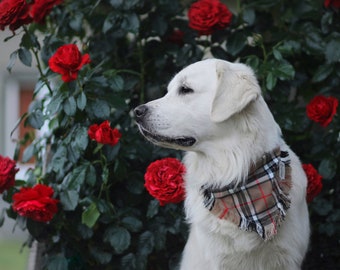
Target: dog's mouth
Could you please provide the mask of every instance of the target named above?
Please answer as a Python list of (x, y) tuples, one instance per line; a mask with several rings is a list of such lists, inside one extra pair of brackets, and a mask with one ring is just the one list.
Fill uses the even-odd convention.
[(193, 137), (182, 136), (174, 137), (169, 137), (153, 133), (144, 128), (142, 125), (138, 124), (139, 129), (143, 136), (144, 136), (153, 143), (159, 145), (161, 145), (167, 147), (167, 146), (171, 147), (171, 145), (175, 145), (183, 147), (188, 147), (192, 146), (196, 143), (196, 139)]

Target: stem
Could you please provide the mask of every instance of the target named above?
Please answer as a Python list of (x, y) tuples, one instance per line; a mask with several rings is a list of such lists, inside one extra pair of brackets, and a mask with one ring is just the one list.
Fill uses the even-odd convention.
[(263, 55), (264, 61), (264, 63), (266, 63), (268, 58), (268, 56), (264, 45), (262, 41), (261, 43), (261, 47)]
[(42, 80), (45, 84), (47, 87), (49, 91), (49, 93), (52, 97), (53, 92), (50, 86), (49, 82), (47, 78), (43, 72), (41, 66), (40, 60), (38, 55), (38, 51), (33, 48), (32, 47), (32, 51), (34, 55), (37, 62), (37, 67), (40, 74)]
[(240, 0), (237, 0), (236, 3), (236, 11), (238, 15), (241, 13), (241, 5)]
[[(47, 87), (49, 91), (49, 93), (52, 97), (53, 92), (51, 88), (48, 80), (41, 67), (41, 64), (40, 59), (38, 55), (38, 50), (33, 47), (31, 48), (30, 48), (34, 55), (37, 63), (37, 67), (41, 78), (43, 82), (44, 82)], [(23, 26), (24, 32), (28, 35), (30, 36), (31, 35), (28, 30), (27, 27)]]

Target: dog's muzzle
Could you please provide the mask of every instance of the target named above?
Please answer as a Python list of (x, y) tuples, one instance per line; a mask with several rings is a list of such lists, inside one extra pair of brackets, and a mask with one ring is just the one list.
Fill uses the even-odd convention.
[(170, 149), (172, 145), (175, 145), (184, 147), (188, 147), (192, 146), (196, 143), (196, 139), (192, 137), (182, 136), (170, 137), (158, 134), (149, 128), (147, 122), (147, 116), (150, 110), (149, 110), (148, 106), (143, 104), (135, 108), (134, 111), (136, 117), (136, 121), (140, 131), (144, 137), (145, 137), (153, 143), (156, 144), (166, 147), (170, 147)]

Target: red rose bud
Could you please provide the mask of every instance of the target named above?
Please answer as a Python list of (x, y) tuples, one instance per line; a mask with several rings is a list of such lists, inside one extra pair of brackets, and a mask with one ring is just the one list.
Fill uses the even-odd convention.
[(19, 170), (16, 166), (16, 162), (7, 157), (4, 157), (0, 155), (0, 193), (2, 193), (6, 190), (14, 186), (15, 182), (15, 175)]
[(63, 1), (61, 0), (35, 0), (33, 3), (31, 8), (29, 14), (33, 19), (35, 22), (39, 23), (43, 23), (45, 19), (45, 18), (50, 12), (54, 6), (59, 4)]
[(232, 18), (232, 14), (226, 6), (218, 0), (199, 0), (191, 5), (188, 11), (189, 27), (193, 29), (198, 31), (200, 35), (208, 35), (212, 34), (215, 30), (219, 30), (224, 29), (230, 25)]
[(163, 158), (165, 159), (158, 160), (154, 162), (149, 165), (144, 176), (145, 180), (145, 186), (150, 195), (157, 199), (161, 206), (170, 203), (178, 203), (184, 200), (185, 193), (183, 176), (185, 172), (185, 167), (180, 161), (175, 158)]
[(38, 184), (32, 188), (30, 187), (22, 187), (19, 192), (15, 193), (12, 198), (13, 200), (13, 210), (21, 216), (23, 216), (39, 222), (47, 222), (51, 220), (57, 212), (58, 210), (57, 206), (58, 200), (52, 198), (54, 191), (51, 187), (42, 184)]
[(91, 139), (96, 141), (99, 143), (104, 144), (108, 144), (112, 146), (113, 146), (117, 144), (122, 135), (119, 131), (118, 129), (114, 128), (114, 129), (110, 127), (110, 124), (108, 120), (107, 120), (100, 124), (101, 125), (95, 124), (90, 126), (88, 130), (88, 134)]
[(184, 36), (184, 32), (178, 29), (175, 29), (170, 35), (166, 36), (165, 40), (168, 42), (176, 44), (180, 46), (183, 46), (184, 44), (184, 39), (183, 41)]
[(25, 24), (32, 22), (32, 18), (29, 15), (29, 10), (30, 6), (27, 4), (26, 0), (4, 0), (0, 2), (0, 30), (4, 30), (6, 26), (9, 26), (10, 30), (14, 31), (18, 28)]
[(58, 48), (54, 55), (49, 59), (49, 66), (51, 70), (62, 75), (62, 80), (65, 82), (69, 82), (76, 79), (78, 75), (79, 70), (81, 69), (83, 65), (90, 63), (90, 59), (89, 54), (82, 55), (78, 48), (75, 44), (68, 44), (62, 46)]
[(321, 192), (322, 188), (322, 177), (318, 172), (313, 166), (312, 164), (303, 164), (302, 166), (306, 174), (308, 182), (307, 185), (307, 193), (306, 198), (308, 203), (312, 202), (313, 199)]
[(327, 97), (319, 95), (319, 96), (314, 97), (307, 106), (306, 108), (307, 116), (313, 121), (318, 123), (322, 126), (325, 127), (330, 124), (334, 115), (336, 114), (338, 104), (338, 100), (336, 98), (332, 97)]

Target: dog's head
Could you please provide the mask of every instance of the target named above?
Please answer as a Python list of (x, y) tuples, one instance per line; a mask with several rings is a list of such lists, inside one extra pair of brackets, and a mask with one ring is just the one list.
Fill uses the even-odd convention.
[(253, 72), (250, 68), (243, 64), (233, 63), (215, 59), (210, 59), (195, 63), (185, 68), (174, 77), (169, 84), (167, 94), (163, 97), (139, 106), (135, 110), (136, 120), (142, 134), (153, 143), (165, 147), (188, 150), (194, 148), (202, 142), (213, 139), (219, 131), (219, 127), (233, 117), (233, 115), (240, 113), (248, 104), (258, 98), (261, 91)]

